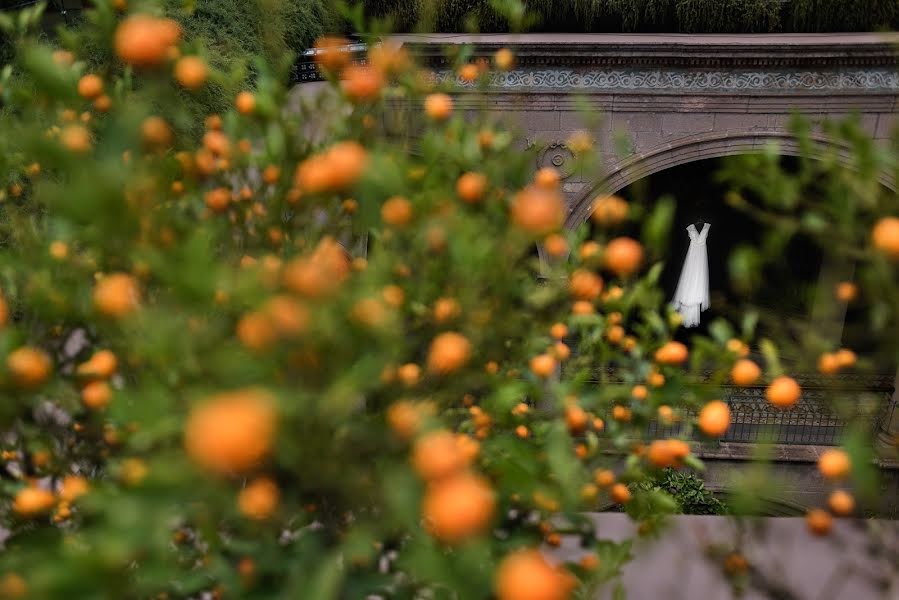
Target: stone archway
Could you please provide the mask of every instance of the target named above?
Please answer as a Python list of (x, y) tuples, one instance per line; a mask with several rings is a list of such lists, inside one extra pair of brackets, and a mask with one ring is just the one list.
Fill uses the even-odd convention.
[[(776, 145), (778, 154), (788, 156), (798, 156), (800, 152), (799, 145), (790, 133), (780, 130), (762, 131), (751, 129), (693, 135), (651, 150), (644, 154), (634, 155), (612, 163), (607, 173), (600, 177), (570, 202), (566, 227), (573, 229), (584, 223), (590, 216), (594, 201), (598, 196), (615, 193), (631, 184), (661, 171), (687, 163), (713, 158), (761, 152), (771, 145)], [(821, 157), (828, 151), (826, 147), (832, 147), (832, 141), (822, 135), (812, 135), (811, 139), (820, 150), (815, 157)], [(896, 183), (891, 173), (884, 171), (880, 177), (880, 184), (894, 191)], [(836, 152), (835, 157), (846, 166), (851, 166), (851, 160), (846, 153)]]

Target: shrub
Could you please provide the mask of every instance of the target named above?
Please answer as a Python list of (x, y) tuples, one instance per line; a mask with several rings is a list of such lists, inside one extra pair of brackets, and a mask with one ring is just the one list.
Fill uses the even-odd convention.
[[(422, 79), (403, 50), (384, 45), (370, 67), (348, 66), (340, 52), (320, 56), (322, 66), (353, 81), (351, 97), (335, 77), (320, 97), (289, 103), (284, 64), (266, 62), (269, 42), (203, 41), (221, 33), (216, 19), (252, 19), (255, 7), (205, 6), (185, 39), (153, 1), (123, 13), (100, 0), (83, 27), (60, 36), (68, 55), (35, 38), (38, 11), (0, 20), (2, 33), (15, 39), (15, 58), (0, 80), (0, 371), (3, 478), (0, 520), (9, 537), (0, 558), (1, 593), (34, 597), (414, 597), (437, 596), (517, 598), (522, 582), (537, 582), (558, 599), (584, 593), (619, 574), (631, 543), (602, 540), (585, 511), (608, 499), (633, 509), (643, 535), (656, 531), (677, 507), (668, 494), (641, 485), (662, 468), (704, 468), (683, 438), (651, 439), (648, 427), (665, 413), (691, 436), (696, 412), (721, 391), (716, 388), (749, 342), (763, 349), (769, 402), (788, 411), (801, 391), (779, 360), (778, 348), (796, 343), (794, 370), (809, 368), (829, 346), (818, 338), (757, 340), (752, 313), (735, 326), (720, 320), (685, 344), (674, 341), (680, 326), (658, 283), (672, 208), (667, 200), (638, 207), (615, 201), (594, 230), (567, 231), (557, 176), (531, 173), (534, 157), (484, 113), (466, 114), (454, 105), (452, 81), (438, 86)], [(884, 165), (895, 165), (896, 144), (878, 150), (849, 123), (831, 132), (843, 144), (815, 152), (822, 162), (802, 161), (796, 175), (781, 171), (776, 155), (753, 155), (724, 173), (735, 187), (730, 201), (752, 218), (783, 225), (765, 230), (777, 240), (802, 231), (833, 256), (857, 260), (859, 313), (870, 320), (871, 354), (858, 361), (844, 349), (833, 354), (838, 368), (859, 369), (897, 353), (896, 202), (876, 181)], [(859, 502), (872, 503), (879, 491), (867, 412), (856, 414), (839, 390), (821, 392), (853, 426), (832, 478), (850, 472)], [(186, 54), (207, 61), (207, 85), (242, 88), (219, 115), (185, 110), (173, 63)], [(556, 569), (535, 549), (560, 542), (560, 523), (580, 537), (585, 560)], [(733, 269), (751, 288), (762, 265), (782, 259), (777, 244), (764, 242)], [(536, 244), (575, 249), (556, 277), (542, 279)], [(252, 83), (235, 78), (216, 52), (252, 52)], [(762, 460), (734, 497), (753, 500), (771, 488)], [(582, 133), (572, 139), (585, 168), (597, 159), (591, 139)], [(813, 531), (824, 533), (830, 517), (818, 510)], [(799, 146), (809, 148), (811, 138), (799, 128)], [(254, 24), (228, 23), (231, 32)]]

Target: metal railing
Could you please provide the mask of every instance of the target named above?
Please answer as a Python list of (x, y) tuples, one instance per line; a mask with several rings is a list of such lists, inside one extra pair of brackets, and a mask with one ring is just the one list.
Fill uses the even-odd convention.
[[(731, 387), (724, 389), (723, 399), (729, 406), (731, 413), (731, 425), (721, 440), (727, 442), (759, 443), (763, 442), (790, 445), (839, 445), (848, 429), (860, 425), (871, 432), (876, 432), (891, 415), (894, 406), (889, 393), (882, 390), (877, 391), (839, 390), (823, 388), (804, 389), (802, 396), (797, 404), (787, 409), (777, 408), (766, 401), (763, 387)], [(665, 437), (682, 435), (685, 431), (684, 422), (695, 418), (695, 413), (686, 413), (679, 423), (667, 425), (654, 421), (649, 424), (647, 434), (652, 437)], [(830, 400), (835, 394), (840, 394), (839, 405), (840, 411), (835, 410)], [(694, 431), (694, 438), (700, 439), (699, 433)]]

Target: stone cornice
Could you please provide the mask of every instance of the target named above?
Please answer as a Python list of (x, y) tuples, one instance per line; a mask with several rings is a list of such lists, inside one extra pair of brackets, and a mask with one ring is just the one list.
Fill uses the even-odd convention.
[(518, 68), (533, 70), (542, 67), (583, 69), (588, 67), (605, 69), (653, 67), (720, 69), (759, 69), (872, 68), (876, 67), (895, 68), (899, 63), (899, 34), (862, 33), (856, 34), (689, 35), (654, 34), (632, 35), (581, 35), (539, 34), (513, 35), (408, 35), (395, 38), (432, 66), (437, 68), (448, 65), (445, 48), (466, 45), (474, 46), (474, 56), (486, 56), (503, 47), (509, 47), (515, 52)]

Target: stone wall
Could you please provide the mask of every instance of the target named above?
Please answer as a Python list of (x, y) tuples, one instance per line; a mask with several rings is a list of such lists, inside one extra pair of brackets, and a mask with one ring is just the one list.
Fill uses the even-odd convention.
[[(585, 221), (597, 194), (614, 192), (652, 173), (690, 161), (757, 151), (774, 142), (785, 156), (798, 152), (788, 126), (793, 113), (800, 113), (815, 123), (815, 140), (824, 146), (830, 142), (821, 130), (821, 123), (857, 114), (863, 129), (873, 137), (884, 141), (896, 125), (899, 91), (896, 51), (899, 35), (888, 34), (726, 35), (455, 35), (399, 36), (401, 40), (431, 63), (439, 80), (455, 77), (440, 52), (445, 45), (474, 44), (476, 56), (488, 56), (501, 47), (511, 47), (519, 60), (513, 71), (494, 74), (486, 91), (469, 88), (456, 99), (464, 110), (485, 110), (519, 131), (521, 145), (538, 147), (538, 166), (551, 164), (562, 170), (569, 207), (568, 226), (574, 227)], [(601, 164), (578, 170), (565, 141), (577, 130), (588, 130), (604, 152)], [(884, 172), (881, 182), (893, 188), (891, 176)]]

